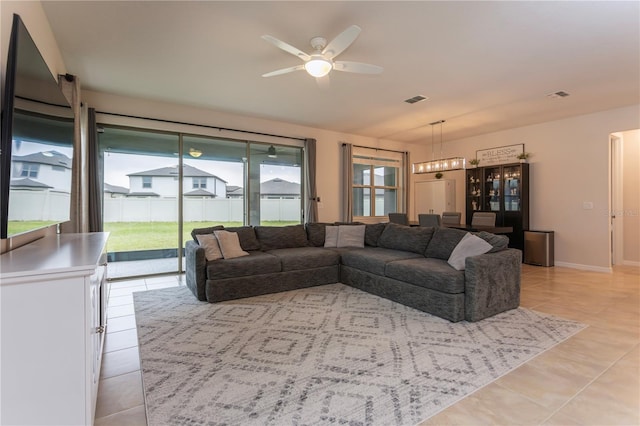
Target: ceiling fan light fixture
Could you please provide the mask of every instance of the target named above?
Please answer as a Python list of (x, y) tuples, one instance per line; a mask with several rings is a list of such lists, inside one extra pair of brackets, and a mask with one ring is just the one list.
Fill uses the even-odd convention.
[(268, 148), (267, 154), (269, 158), (277, 158), (276, 148), (272, 145)]
[(328, 60), (324, 58), (320, 57), (312, 57), (312, 59), (306, 62), (304, 65), (305, 70), (312, 76), (317, 78), (326, 76), (330, 72), (334, 65)]
[(190, 148), (189, 151), (189, 155), (194, 158), (197, 158), (201, 156), (202, 155), (202, 151), (198, 149), (194, 148)]

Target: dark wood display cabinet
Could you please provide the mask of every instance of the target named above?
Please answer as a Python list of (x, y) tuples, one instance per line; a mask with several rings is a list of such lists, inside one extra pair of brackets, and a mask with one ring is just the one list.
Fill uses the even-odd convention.
[(470, 225), (474, 211), (491, 212), (496, 213), (496, 226), (513, 226), (513, 232), (507, 235), (510, 240), (509, 246), (523, 250), (524, 244), (524, 231), (529, 229), (529, 163), (524, 163), (509, 164), (474, 168), (466, 170), (466, 223)]

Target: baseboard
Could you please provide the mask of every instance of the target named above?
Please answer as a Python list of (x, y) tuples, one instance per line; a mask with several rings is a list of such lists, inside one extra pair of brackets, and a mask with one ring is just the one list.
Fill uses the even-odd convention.
[(569, 268), (589, 271), (607, 273), (612, 273), (613, 271), (611, 267), (604, 267), (589, 265), (571, 263), (567, 262), (563, 262), (555, 261), (555, 266), (567, 267)]
[(640, 262), (636, 261), (624, 260), (622, 264), (626, 266), (631, 266), (640, 267)]

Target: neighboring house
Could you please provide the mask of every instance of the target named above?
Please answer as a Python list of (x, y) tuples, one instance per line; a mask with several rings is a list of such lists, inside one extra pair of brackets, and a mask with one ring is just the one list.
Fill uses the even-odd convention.
[(71, 186), (71, 169), (72, 159), (54, 149), (50, 151), (41, 152), (20, 156), (12, 155), (11, 187), (30, 190), (47, 190), (68, 193)]
[[(301, 184), (287, 181), (280, 178), (276, 178), (260, 184), (260, 198), (265, 199), (300, 199), (301, 195)], [(227, 186), (227, 198), (244, 198), (244, 188), (237, 186)]]
[(266, 199), (300, 199), (301, 195), (301, 184), (290, 182), (279, 178), (275, 178), (268, 181), (262, 182), (260, 186), (261, 198)]
[(118, 198), (127, 196), (129, 193), (129, 189), (124, 187), (113, 185), (106, 183), (105, 182), (104, 187), (104, 194), (105, 196), (109, 196), (111, 198)]
[[(179, 173), (178, 166), (173, 166), (128, 174), (130, 185), (130, 191), (127, 197), (142, 197), (146, 196), (168, 198), (177, 198), (178, 192), (177, 182)], [(208, 197), (212, 198), (219, 197), (226, 198), (226, 181), (214, 175), (189, 165), (183, 165), (183, 192), (184, 196), (199, 197)]]

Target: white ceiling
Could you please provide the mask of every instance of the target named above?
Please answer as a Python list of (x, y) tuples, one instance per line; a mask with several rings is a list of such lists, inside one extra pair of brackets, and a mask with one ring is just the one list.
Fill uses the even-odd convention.
[[(640, 2), (399, 2), (348, 2), (78, 1), (42, 1), (69, 73), (79, 75), (84, 89), (190, 105), (360, 135), (410, 142), (430, 140), (431, 122), (444, 119), (444, 140), (453, 139), (640, 103)], [(261, 34), (271, 35), (310, 53), (309, 39), (319, 34), (330, 40), (353, 23), (363, 28), (359, 38), (336, 59), (371, 63), (385, 67), (381, 75), (361, 75), (334, 71), (330, 75), (330, 87), (322, 88), (304, 71), (263, 79), (262, 73), (300, 64), (300, 60), (261, 39)], [(411, 105), (402, 101), (418, 94), (431, 99)], [(545, 95), (562, 90), (572, 96), (555, 100)]]

